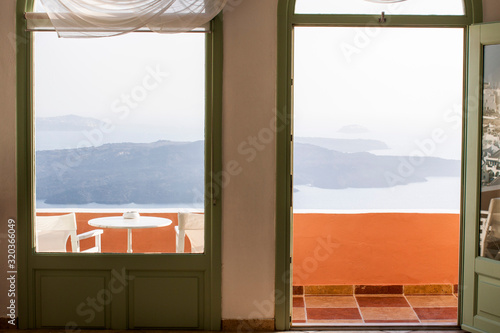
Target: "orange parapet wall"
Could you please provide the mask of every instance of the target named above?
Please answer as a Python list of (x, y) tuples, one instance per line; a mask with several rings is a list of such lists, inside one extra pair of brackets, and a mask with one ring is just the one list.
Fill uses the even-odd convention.
[(293, 231), (293, 285), (404, 285), (427, 284), (457, 284), (459, 264), (459, 240), (460, 220), (458, 214), (383, 213), (353, 214), (300, 214), (294, 214)]
[[(176, 234), (174, 228), (177, 224), (177, 213), (143, 213), (142, 216), (150, 216), (163, 217), (172, 220), (172, 224), (166, 227), (147, 229), (136, 229), (132, 230), (132, 245), (134, 253), (176, 253)], [(101, 237), (102, 249), (102, 253), (126, 253), (127, 249), (127, 229), (117, 229), (103, 228), (104, 231)], [(76, 212), (77, 226), (77, 233), (82, 233), (90, 230), (97, 229), (88, 224), (89, 219), (108, 216), (117, 216), (122, 214), (116, 213), (92, 213)], [(82, 250), (93, 246), (93, 239), (87, 239), (82, 241)], [(189, 239), (185, 238), (185, 254), (191, 251)], [(37, 215), (60, 215), (65, 213), (37, 213)], [(70, 244), (68, 239), (67, 247), (67, 251), (71, 252)]]

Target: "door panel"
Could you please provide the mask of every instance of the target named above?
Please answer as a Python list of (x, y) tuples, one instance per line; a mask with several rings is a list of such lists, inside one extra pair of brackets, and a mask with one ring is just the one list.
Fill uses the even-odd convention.
[[(203, 289), (203, 272), (179, 273), (174, 275), (173, 273), (168, 274), (163, 272), (137, 272), (134, 279), (130, 285), (129, 312), (130, 310), (129, 323), (129, 327), (133, 329), (140, 328), (168, 327), (189, 328), (198, 328), (202, 319)], [(155, 294), (150, 292), (151, 289), (156, 290)]]
[[(37, 253), (34, 246), (35, 200), (35, 154), (33, 140), (34, 117), (32, 103), (32, 33), (28, 32), (25, 19), (20, 19), (17, 28), (18, 35), (23, 37), (23, 43), (18, 43), (18, 112), (17, 116), (18, 214), (18, 239), (19, 285), (18, 292), (19, 329), (48, 328), (65, 329), (69, 332), (77, 332), (80, 328), (123, 329), (142, 327), (183, 328), (206, 330), (219, 330), (221, 322), (221, 270), (220, 189), (205, 194), (205, 252), (196, 254), (158, 253), (131, 254), (123, 253)], [(212, 176), (222, 170), (221, 151), (221, 133), (222, 25), (221, 15), (212, 20), (211, 33), (206, 39), (206, 75), (207, 93), (205, 97), (206, 126), (205, 131), (205, 187), (215, 189)], [(24, 17), (24, 13), (31, 10), (30, 0), (18, 2), (18, 17)]]
[(500, 319), (500, 307), (498, 307), (498, 301), (500, 298), (500, 285), (497, 280), (484, 276), (479, 275), (478, 292), (478, 313), (486, 317), (491, 316), (496, 317), (491, 319)]
[(107, 328), (106, 322), (110, 319), (110, 308), (109, 306), (112, 296), (107, 287), (110, 281), (109, 274), (104, 271), (89, 272), (87, 271), (68, 271), (42, 270), (36, 272), (36, 277), (37, 289), (41, 291), (37, 295), (37, 327), (64, 327)]
[[(496, 210), (495, 199), (500, 198), (500, 173), (497, 169), (496, 157), (498, 151), (500, 119), (500, 57), (491, 52), (500, 52), (500, 47), (492, 47), (500, 44), (500, 24), (484, 24), (471, 27), (469, 31), (468, 74), (468, 105), (466, 125), (466, 150), (467, 162), (465, 170), (465, 213), (463, 269), (462, 310), (462, 328), (472, 332), (500, 332), (500, 262), (491, 255), (492, 246), (496, 246), (495, 231)], [(488, 255), (484, 254), (482, 247), (488, 248)]]

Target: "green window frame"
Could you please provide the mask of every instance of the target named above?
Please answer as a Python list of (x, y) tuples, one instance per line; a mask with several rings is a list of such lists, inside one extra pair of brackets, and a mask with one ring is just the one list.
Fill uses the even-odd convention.
[[(277, 132), (276, 155), (276, 254), (275, 261), (276, 265), (275, 286), (276, 291), (275, 306), (275, 321), (277, 330), (289, 330), (291, 325), (291, 268), (292, 256), (291, 224), (292, 214), (291, 208), (292, 194), (291, 158), (292, 150), (292, 87), (293, 81), (292, 64), (293, 30), (295, 26), (324, 27), (404, 27), (463, 28), (467, 31), (469, 25), (482, 22), (482, 0), (464, 0), (465, 16), (429, 15), (371, 15), (299, 14), (295, 13), (295, 0), (279, 0), (278, 7), (278, 13), (277, 100), (277, 128), (285, 128)], [(461, 229), (463, 234), (464, 217), (461, 213)], [(462, 280), (463, 268), (460, 269), (460, 280)], [(461, 257), (464, 251), (461, 247)], [(467, 40), (465, 45), (467, 49)]]
[[(222, 12), (210, 22), (210, 31), (206, 38), (205, 111), (205, 253), (193, 255), (174, 254), (136, 254), (132, 256), (125, 254), (101, 254), (97, 256), (90, 254), (70, 254), (36, 253), (34, 248), (33, 229), (35, 212), (34, 197), (34, 134), (32, 73), (33, 63), (33, 45), (32, 34), (29, 30), (25, 14), (33, 11), (34, 0), (17, 0), (16, 18), (17, 56), (17, 158), (17, 206), (18, 220), (17, 224), (18, 264), (18, 277), (19, 289), (18, 300), (19, 328), (23, 329), (39, 327), (41, 313), (37, 313), (36, 276), (37, 270), (49, 270), (60, 271), (71, 265), (85, 271), (114, 269), (117, 265), (125, 266), (131, 262), (130, 271), (161, 266), (168, 272), (181, 271), (189, 277), (189, 271), (199, 270), (196, 274), (202, 274), (200, 294), (203, 300), (200, 304), (201, 313), (198, 329), (213, 330), (220, 330), (221, 318), (221, 188), (216, 176), (222, 171)], [(122, 314), (108, 320), (106, 328), (124, 328), (117, 320)]]

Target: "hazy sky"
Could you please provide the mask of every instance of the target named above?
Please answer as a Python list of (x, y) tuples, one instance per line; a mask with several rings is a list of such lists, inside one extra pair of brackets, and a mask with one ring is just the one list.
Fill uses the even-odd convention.
[[(461, 134), (460, 109), (462, 104), (463, 74), (463, 29), (369, 28), (325, 28), (297, 27), (295, 31), (294, 105), (295, 113), (294, 130), (296, 136), (315, 136), (335, 138), (362, 138), (383, 140), (399, 154), (408, 154), (419, 148), (417, 143), (432, 139), (433, 130), (443, 131), (448, 139), (442, 140), (429, 155), (460, 159)], [(363, 126), (368, 132), (363, 134), (346, 134), (338, 131), (349, 125)]]
[(495, 85), (500, 89), (500, 45), (488, 45), (484, 47), (484, 81), (491, 84)]
[(37, 117), (48, 117), (72, 114), (110, 121), (112, 125), (129, 130), (136, 128), (155, 130), (162, 129), (166, 139), (181, 141), (204, 139), (205, 83), (205, 35), (201, 33), (179, 34), (133, 33), (118, 37), (83, 39), (58, 39), (55, 33), (36, 33), (35, 42), (35, 111)]
[(388, 14), (396, 15), (400, 14), (429, 15), (435, 14), (446, 15), (463, 15), (464, 11), (463, 0), (408, 0), (399, 3), (383, 4), (371, 2), (368, 0), (346, 0), (342, 1), (336, 0), (297, 0), (295, 9), (296, 13), (325, 14), (379, 14), (384, 11)]
[[(337, 138), (362, 138), (383, 140), (393, 149), (389, 152), (378, 152), (406, 155), (420, 149), (419, 143), (432, 139), (433, 131), (443, 131), (446, 139), (438, 144), (428, 155), (459, 159), (461, 148), (460, 110), (462, 103), (463, 65), (463, 29), (369, 28), (321, 28), (299, 27), (295, 29), (295, 101), (295, 135)], [(191, 141), (204, 139), (204, 65), (204, 33), (176, 34), (136, 33), (119, 37), (88, 39), (58, 39), (55, 33), (35, 33), (35, 111), (38, 118), (71, 114), (101, 119), (127, 131), (160, 132), (161, 136), (150, 140), (165, 139), (179, 141)], [(363, 127), (368, 132), (354, 135), (338, 131), (351, 124)]]

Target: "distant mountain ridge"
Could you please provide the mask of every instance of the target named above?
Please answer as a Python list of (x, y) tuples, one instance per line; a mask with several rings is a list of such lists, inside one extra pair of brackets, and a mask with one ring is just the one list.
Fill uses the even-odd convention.
[(419, 182), (425, 182), (427, 177), (460, 177), (461, 166), (460, 161), (431, 157), (385, 156), (380, 156), (364, 152), (358, 153), (344, 153), (309, 144), (296, 144), (294, 152), (294, 185), (306, 185), (326, 189), (367, 188), (383, 188)]
[(160, 141), (148, 144), (130, 143), (106, 144), (98, 147), (74, 149), (36, 151), (36, 196), (48, 204), (84, 204), (93, 202), (103, 204), (120, 204), (135, 203), (140, 204), (159, 203), (180, 203), (203, 202), (204, 176), (204, 141), (184, 142)]
[[(128, 143), (106, 144), (98, 147), (71, 149), (36, 151), (36, 190), (37, 200), (42, 200), (48, 204), (84, 204), (88, 203), (109, 204), (134, 204), (200, 203), (204, 201), (204, 141), (187, 142), (158, 141), (153, 143)], [(294, 184), (311, 186), (327, 189), (360, 188), (381, 188), (426, 181), (427, 177), (460, 176), (460, 161), (429, 157), (423, 157), (416, 166), (408, 156), (379, 156), (364, 152), (354, 153), (345, 153), (310, 144), (296, 142), (294, 154)]]
[(94, 118), (88, 117), (83, 117), (75, 115), (63, 115), (65, 116), (45, 117), (39, 117), (35, 118), (35, 127), (37, 131), (80, 131), (89, 130), (106, 126), (106, 123), (100, 120)]
[(348, 153), (357, 152), (366, 152), (374, 150), (379, 150), (390, 149), (384, 142), (378, 140), (362, 139), (345, 139), (331, 138), (309, 137), (294, 137), (295, 143), (309, 144), (314, 145), (336, 151)]

